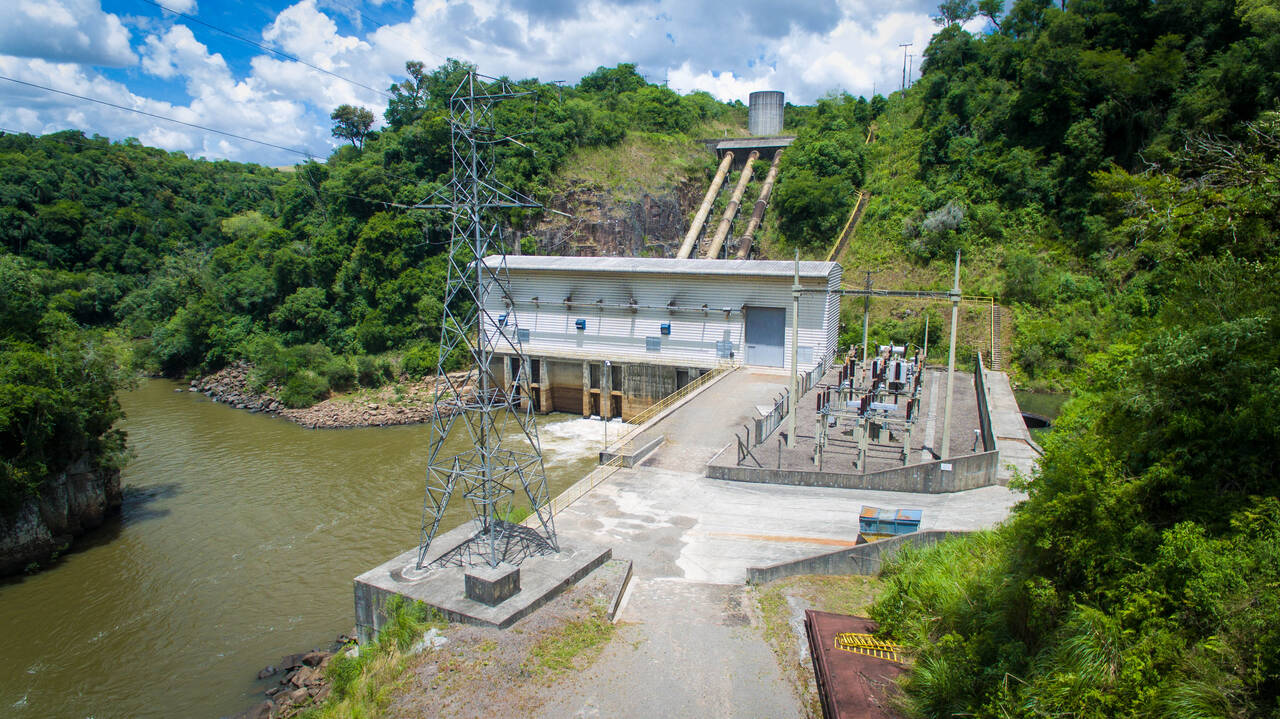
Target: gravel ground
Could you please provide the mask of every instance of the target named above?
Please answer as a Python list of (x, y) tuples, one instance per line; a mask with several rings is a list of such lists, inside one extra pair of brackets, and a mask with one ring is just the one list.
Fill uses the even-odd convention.
[(441, 648), (426, 651), (412, 659), (402, 684), (391, 691), (396, 695), (388, 711), (389, 717), (478, 718), (530, 716), (562, 694), (561, 681), (590, 665), (618, 634), (604, 614), (623, 584), (627, 563), (616, 560), (606, 563), (551, 602), (506, 631), (460, 624), (451, 625), (443, 634), (450, 640)]

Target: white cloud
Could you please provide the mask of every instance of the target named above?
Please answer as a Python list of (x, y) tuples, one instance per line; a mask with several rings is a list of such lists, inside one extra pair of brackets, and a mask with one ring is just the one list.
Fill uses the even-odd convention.
[[(450, 56), (476, 63), (486, 74), (574, 82), (597, 67), (633, 61), (648, 78), (684, 92), (702, 89), (725, 101), (746, 100), (751, 90), (782, 89), (791, 103), (809, 103), (834, 89), (863, 95), (898, 90), (902, 74), (902, 42), (912, 42), (914, 72), (935, 28), (929, 17), (937, 0), (801, 0), (781, 6), (773, 0), (740, 0), (731, 6), (706, 0), (415, 0), (410, 16), (393, 23), (386, 7), (365, 18), (348, 3), (328, 7), (325, 0), (298, 0), (262, 22), (261, 41), (357, 84), (255, 49), (244, 71), (239, 60), (208, 51), (209, 30), (167, 16), (163, 21), (131, 24), (141, 36), (131, 49), (128, 32), (94, 0), (18, 0), (21, 21), (0, 27), (0, 51), (43, 58), (26, 60), (0, 55), (0, 69), (8, 75), (281, 145), (322, 153), (334, 146), (328, 114), (343, 102), (372, 108), (379, 117), (388, 99), (379, 91), (402, 77), (405, 60), (420, 60), (433, 68)], [(160, 146), (199, 155), (284, 164), (300, 159), (284, 152), (58, 96), (0, 83), (0, 126), (40, 132), (78, 126), (116, 138), (131, 135)], [(123, 83), (106, 79), (87, 64), (136, 64), (140, 55), (140, 71), (157, 80), (180, 83), (186, 95), (168, 102), (136, 95)], [(61, 37), (19, 54), (5, 45), (7, 38), (42, 34)], [(91, 10), (97, 24), (86, 29), (72, 8)], [(167, 6), (193, 12), (195, 0), (162, 0)], [(335, 21), (345, 18), (353, 29), (346, 35)]]
[(166, 0), (162, 3), (167, 7), (178, 12), (194, 15), (197, 10), (197, 4), (196, 0)]
[(138, 61), (130, 46), (130, 34), (116, 15), (104, 12), (98, 0), (9, 0), (0, 27), (0, 53), (14, 56), (119, 67), (132, 65)]

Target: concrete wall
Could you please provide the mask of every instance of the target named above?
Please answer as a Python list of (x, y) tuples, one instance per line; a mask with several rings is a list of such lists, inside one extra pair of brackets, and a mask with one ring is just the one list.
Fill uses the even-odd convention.
[(929, 530), (899, 536), (801, 559), (757, 568), (748, 568), (747, 583), (752, 584), (762, 584), (786, 577), (802, 575), (878, 575), (884, 564), (906, 546), (929, 546), (950, 538), (962, 536), (967, 532), (957, 531)]
[(736, 455), (734, 445), (729, 445), (706, 467), (706, 477), (734, 481), (804, 486), (926, 493), (948, 493), (998, 484), (999, 453), (994, 451), (907, 466), (863, 474), (841, 473), (815, 470), (794, 470), (740, 466), (734, 466)]
[(984, 449), (988, 451), (997, 449), (991, 418), (991, 411), (986, 389), (985, 372), (985, 367), (980, 353), (977, 353), (974, 379), (978, 410), (981, 441)]

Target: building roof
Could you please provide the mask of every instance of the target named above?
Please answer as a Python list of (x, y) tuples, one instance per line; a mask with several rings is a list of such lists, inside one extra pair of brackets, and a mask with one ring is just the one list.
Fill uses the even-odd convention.
[[(738, 260), (607, 257), (538, 256), (533, 255), (506, 255), (506, 263), (509, 270), (530, 271), (579, 272), (717, 276), (745, 276), (791, 278), (795, 272), (795, 262), (784, 260)], [(799, 263), (800, 278), (816, 278), (827, 279), (839, 265), (833, 262), (803, 261)], [(487, 267), (495, 267), (499, 261), (499, 256), (487, 256), (484, 261)]]

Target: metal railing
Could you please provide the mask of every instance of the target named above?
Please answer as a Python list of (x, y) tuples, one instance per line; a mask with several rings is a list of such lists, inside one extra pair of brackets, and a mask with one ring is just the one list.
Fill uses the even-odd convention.
[(700, 375), (678, 390), (651, 405), (627, 420), (627, 423), (634, 426), (608, 446), (607, 451), (617, 456), (627, 455), (634, 446), (634, 441), (643, 429), (643, 425), (656, 416), (675, 405), (698, 390), (739, 366), (735, 363), (724, 363)]
[(782, 424), (790, 408), (790, 393), (789, 389), (779, 394), (770, 412), (764, 416), (755, 420), (755, 441), (750, 441), (751, 434), (750, 427), (746, 427), (746, 434), (751, 447), (759, 446), (768, 436)]

